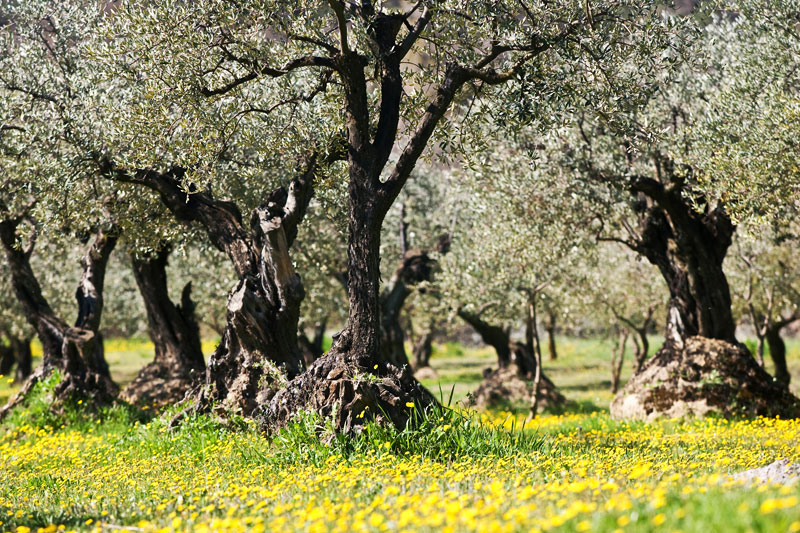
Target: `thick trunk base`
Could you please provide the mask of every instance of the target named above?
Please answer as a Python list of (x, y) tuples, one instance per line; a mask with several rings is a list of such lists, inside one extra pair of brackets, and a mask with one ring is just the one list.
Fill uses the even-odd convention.
[(784, 418), (800, 417), (800, 401), (774, 380), (759, 366), (748, 350), (741, 345), (703, 337), (689, 337), (680, 348), (669, 342), (646, 363), (640, 372), (634, 376), (614, 399), (611, 405), (611, 414), (614, 418), (648, 420), (663, 417), (703, 416), (709, 414), (756, 416), (780, 416)]
[(61, 380), (56, 386), (48, 399), (51, 411), (62, 414), (66, 403), (81, 401), (83, 406), (88, 409), (94, 409), (113, 404), (118, 397), (119, 389), (110, 378), (87, 369), (77, 372), (69, 372), (66, 368), (40, 365), (27, 379), (18, 393), (9, 400), (7, 404), (0, 409), (0, 422), (17, 407), (24, 404), (38, 382), (46, 380), (57, 369), (61, 375)]
[(256, 278), (243, 278), (229, 296), (226, 330), (219, 345), (209, 360), (205, 376), (205, 383), (197, 400), (200, 409), (207, 409), (216, 404), (245, 416), (256, 416), (275, 394), (286, 385), (287, 381), (298, 375), (303, 367), (303, 359), (297, 344), (297, 330), (299, 306), (302, 294), (302, 287), (298, 281), (297, 290), (300, 296), (293, 296), (289, 301), (293, 303), (277, 310), (269, 301)]
[(152, 362), (140, 370), (136, 377), (121, 393), (122, 398), (132, 404), (160, 405), (169, 405), (179, 402), (185, 398), (187, 393), (201, 383), (203, 374), (202, 370), (196, 371), (185, 366), (177, 365), (163, 365), (157, 362)]
[[(477, 389), (470, 397), (467, 402), (469, 406), (482, 409), (497, 408), (528, 408), (532, 403), (532, 397), (534, 386), (533, 380), (526, 377), (514, 363), (510, 365), (486, 372), (483, 380)], [(557, 410), (566, 404), (566, 399), (546, 376), (542, 375), (539, 394), (538, 410)]]
[(330, 417), (337, 431), (344, 433), (359, 432), (367, 422), (374, 421), (380, 424), (390, 424), (399, 429), (405, 428), (414, 409), (422, 410), (436, 403), (436, 399), (415, 380), (408, 365), (400, 369), (383, 361), (369, 368), (356, 362), (340, 352), (333, 350), (318, 360), (305, 372), (293, 380), (271, 400), (264, 413), (264, 427), (272, 430), (285, 426), (300, 412), (307, 411), (315, 412), (326, 418)]

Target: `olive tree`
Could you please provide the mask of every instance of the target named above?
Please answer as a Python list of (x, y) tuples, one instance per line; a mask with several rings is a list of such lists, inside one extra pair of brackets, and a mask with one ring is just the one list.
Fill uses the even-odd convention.
[[(588, 9), (583, 2), (567, 1), (539, 6), (516, 2), (418, 2), (397, 7), (370, 3), (331, 2), (324, 4), (268, 1), (183, 3), (171, 2), (124, 4), (113, 13), (106, 45), (98, 44), (96, 52), (109, 67), (107, 79), (115, 99), (124, 99), (129, 105), (107, 107), (129, 113), (112, 122), (120, 126), (105, 143), (132, 148), (125, 153), (99, 151), (112, 178), (152, 188), (180, 219), (199, 222), (235, 265), (241, 281), (229, 300), (228, 326), (219, 350), (212, 357), (205, 377), (211, 398), (239, 405), (247, 414), (267, 402), (268, 393), (259, 394), (264, 360), (279, 364), (293, 381), (269, 401), (268, 418), (280, 424), (302, 407), (336, 414), (338, 427), (348, 429), (361, 423), (354, 417), (369, 406), (371, 413), (387, 413), (395, 424), (404, 425), (412, 401), (422, 405), (432, 401), (411, 377), (380, 357), (380, 242), (382, 221), (432, 140), (446, 140), (462, 124), (451, 111), (492, 95), (492, 87), (514, 80), (529, 62), (544, 62), (569, 42), (599, 43), (607, 28), (622, 33), (635, 19), (621, 2), (600, 2)], [(287, 255), (319, 174), (339, 174), (347, 189), (347, 251), (348, 321), (331, 351), (303, 373), (295, 336), (301, 285)], [(289, 189), (263, 194), (250, 231), (245, 225), (239, 207), (218, 197), (234, 198), (235, 185), (255, 174), (249, 192), (263, 191), (263, 173), (292, 180)], [(356, 379), (364, 374), (377, 374), (378, 380)], [(170, 39), (163, 39), (161, 28), (170, 26)], [(345, 163), (326, 170), (341, 158)], [(246, 383), (246, 391), (233, 389)]]

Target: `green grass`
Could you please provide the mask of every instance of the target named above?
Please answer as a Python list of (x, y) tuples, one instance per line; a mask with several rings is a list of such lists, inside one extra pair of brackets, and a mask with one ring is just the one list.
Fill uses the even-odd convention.
[[(399, 530), (439, 531), (450, 525), (454, 530), (659, 531), (800, 531), (800, 487), (739, 487), (726, 482), (725, 474), (763, 465), (784, 457), (800, 463), (800, 423), (768, 420), (739, 421), (719, 419), (633, 423), (612, 420), (608, 415), (610, 341), (559, 338), (559, 359), (545, 362), (545, 371), (574, 404), (566, 414), (542, 416), (523, 428), (522, 419), (505, 413), (479, 413), (443, 408), (415, 413), (414, 423), (403, 431), (372, 425), (356, 436), (337, 435), (326, 420), (307, 413), (276, 434), (263, 435), (254, 423), (235, 417), (223, 420), (214, 415), (190, 415), (176, 428), (169, 428), (172, 410), (157, 416), (123, 405), (92, 411), (72, 401), (58, 415), (49, 410), (48, 394), (58, 379), (57, 375), (40, 385), (25, 407), (4, 421), (0, 434), (0, 531), (63, 525), (67, 529), (117, 531), (121, 529), (142, 530), (256, 531)], [(438, 345), (431, 362), (439, 377), (426, 383), (431, 390), (455, 404), (478, 385), (484, 368), (494, 366), (492, 350)], [(114, 377), (122, 383), (152, 358), (152, 347), (143, 340), (109, 342), (108, 357)], [(800, 342), (788, 341), (790, 368), (797, 379), (800, 367)], [(629, 354), (622, 378), (628, 377), (632, 361)]]
[[(574, 405), (572, 409), (583, 412), (599, 409), (607, 410), (613, 396), (610, 390), (611, 376), (611, 358), (614, 347), (612, 340), (596, 338), (579, 338), (558, 336), (557, 341), (558, 359), (550, 361), (544, 353), (543, 366), (545, 373)], [(471, 348), (444, 344), (435, 346), (430, 366), (439, 374), (437, 378), (423, 380), (423, 384), (431, 390), (455, 388), (454, 400), (461, 401), (481, 382), (484, 369), (496, 367), (496, 355), (490, 347)], [(790, 387), (795, 395), (800, 395), (800, 339), (786, 339), (787, 349), (787, 360), (790, 372), (795, 378)], [(621, 387), (630, 377), (633, 365), (632, 347), (629, 342), (621, 377)], [(660, 336), (650, 336), (650, 355), (658, 350), (663, 340)], [(774, 366), (766, 351), (765, 364), (768, 372), (774, 373)]]

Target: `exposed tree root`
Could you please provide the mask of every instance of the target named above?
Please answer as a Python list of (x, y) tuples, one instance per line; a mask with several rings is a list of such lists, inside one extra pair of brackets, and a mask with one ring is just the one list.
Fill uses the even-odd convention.
[[(484, 409), (489, 408), (519, 406), (531, 406), (531, 397), (534, 386), (533, 380), (526, 379), (519, 371), (515, 363), (511, 365), (492, 370), (486, 373), (482, 382), (468, 400), (467, 405)], [(539, 394), (539, 410), (559, 408), (566, 404), (566, 399), (546, 376), (542, 376)]]
[(298, 412), (305, 411), (317, 412), (324, 417), (332, 417), (336, 430), (344, 433), (359, 432), (368, 421), (373, 420), (379, 423), (389, 423), (402, 430), (408, 422), (413, 409), (423, 409), (436, 403), (436, 399), (415, 380), (409, 366), (400, 369), (389, 363), (383, 362), (368, 368), (351, 361), (342, 354), (332, 351), (318, 360), (306, 371), (290, 382), (288, 386), (277, 393), (263, 411), (263, 422), (266, 429), (274, 429), (284, 426), (291, 421)]

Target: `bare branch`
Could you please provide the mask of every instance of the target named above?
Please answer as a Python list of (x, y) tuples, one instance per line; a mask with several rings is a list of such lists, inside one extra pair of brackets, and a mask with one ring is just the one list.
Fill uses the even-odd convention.
[(225, 94), (245, 83), (253, 80), (261, 76), (266, 76), (274, 78), (280, 77), (300, 68), (315, 67), (334, 69), (334, 61), (330, 58), (315, 56), (305, 56), (291, 60), (281, 67), (275, 68), (270, 66), (258, 67), (255, 63), (239, 59), (238, 61), (254, 68), (255, 70), (228, 83), (215, 89), (205, 88), (200, 89), (201, 94), (207, 97)]

